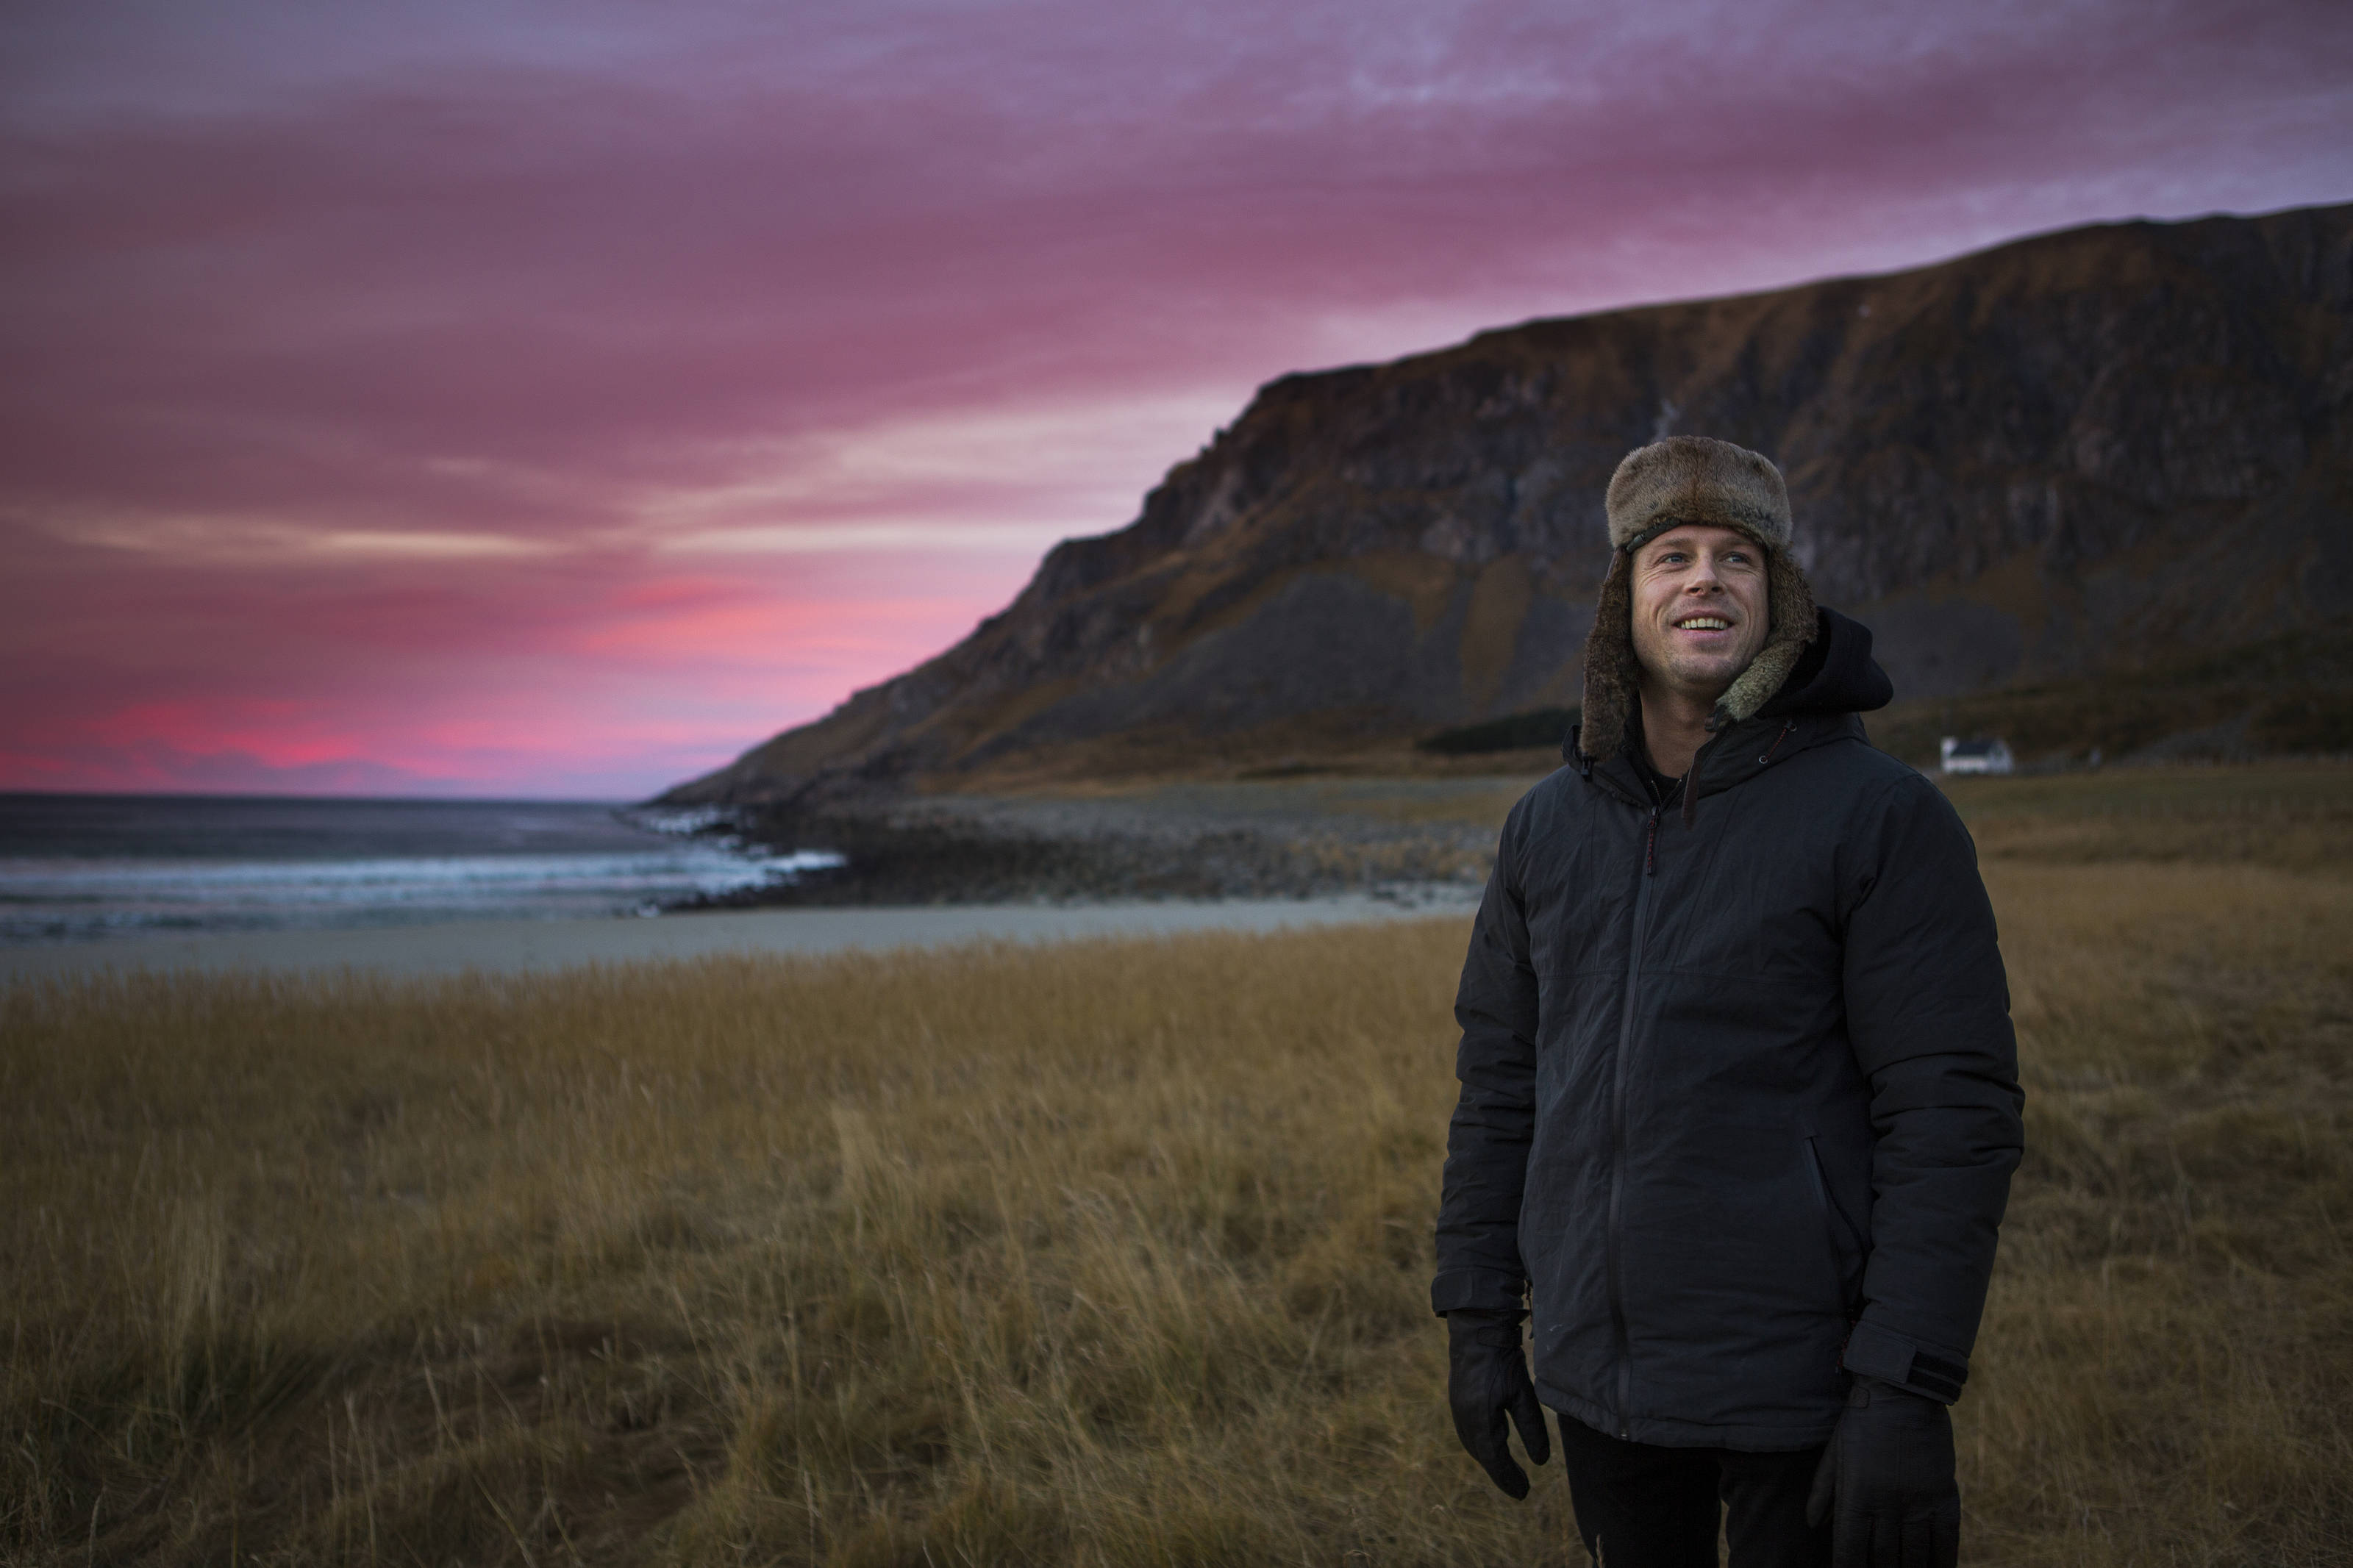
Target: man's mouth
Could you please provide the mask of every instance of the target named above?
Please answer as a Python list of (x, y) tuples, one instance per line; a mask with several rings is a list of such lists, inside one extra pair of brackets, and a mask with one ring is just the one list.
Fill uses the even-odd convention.
[(1709, 631), (1730, 630), (1732, 622), (1720, 616), (1700, 616), (1682, 618), (1673, 623), (1677, 629), (1691, 631)]

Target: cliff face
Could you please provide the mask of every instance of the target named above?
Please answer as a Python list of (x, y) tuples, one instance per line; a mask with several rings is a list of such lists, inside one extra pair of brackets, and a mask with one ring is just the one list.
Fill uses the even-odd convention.
[(1601, 495), (1624, 452), (1669, 431), (1717, 435), (1771, 455), (1788, 477), (1801, 554), (1821, 597), (1873, 625), (1900, 699), (1961, 694), (2030, 676), (2112, 675), (2151, 660), (2341, 621), (2353, 596), (2353, 205), (2242, 219), (2099, 226), (2030, 239), (1922, 270), (1728, 299), (1525, 323), (1433, 354), (1273, 381), (1201, 454), (1172, 469), (1126, 529), (1057, 545), (1014, 604), (950, 650), (671, 794), (675, 800), (774, 801), (1038, 767), (1075, 772), (1176, 757), (1294, 754), (1577, 700), (1579, 647), (1607, 558)]

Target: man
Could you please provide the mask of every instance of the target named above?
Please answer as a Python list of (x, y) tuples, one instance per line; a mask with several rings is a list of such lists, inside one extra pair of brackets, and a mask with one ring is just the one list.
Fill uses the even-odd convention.
[[(1583, 717), (1562, 768), (1518, 802), (1504, 828), (1458, 991), (1460, 1100), (1450, 1135), (1432, 1306), (1449, 1321), (1453, 1417), (1466, 1447), (1514, 1498), (1529, 1484), (1506, 1447), (1507, 1413), (1535, 1463), (1549, 1456), (1542, 1404), (1556, 1412), (1580, 1537), (1605, 1568), (1715, 1565), (1720, 1502), (1734, 1568), (1831, 1562), (1843, 1568), (1950, 1568), (1959, 1514), (1947, 1405), (1962, 1392), (2021, 1132), (2013, 1038), (1995, 927), (1968, 836), (1944, 797), (1919, 773), (1869, 746), (1858, 717), (1893, 696), (1863, 626), (1817, 605), (1795, 559), (1786, 487), (1770, 461), (1726, 442), (1679, 436), (1630, 454), (1606, 493), (1613, 561), (1587, 647)], [(1522, 1347), (1523, 1293), (1533, 1300), (1533, 1384)]]

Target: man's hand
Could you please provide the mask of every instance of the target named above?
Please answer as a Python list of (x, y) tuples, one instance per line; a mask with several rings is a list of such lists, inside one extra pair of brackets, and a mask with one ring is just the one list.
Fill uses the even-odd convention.
[(1491, 1313), (1462, 1310), (1447, 1314), (1450, 1362), (1449, 1401), (1459, 1439), (1503, 1491), (1516, 1500), (1525, 1499), (1531, 1488), (1528, 1477), (1509, 1453), (1506, 1416), (1515, 1425), (1532, 1464), (1546, 1464), (1550, 1453), (1550, 1433), (1527, 1371), (1516, 1313)]
[(1819, 1529), (1827, 1516), (1833, 1521), (1833, 1568), (1955, 1568), (1957, 1560), (1958, 1500), (1949, 1411), (1939, 1402), (1873, 1379), (1859, 1377), (1814, 1478), (1807, 1511), (1808, 1523)]

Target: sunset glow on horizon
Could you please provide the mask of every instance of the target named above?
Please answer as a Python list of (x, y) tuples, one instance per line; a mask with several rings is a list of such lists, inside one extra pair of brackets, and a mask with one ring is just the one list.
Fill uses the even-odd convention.
[(11, 372), (0, 394), (2, 789), (643, 797), (944, 649), (1010, 600), (1056, 539), (1124, 526), (1148, 489), (1282, 374), (1435, 348), (1518, 320), (1913, 266), (2054, 226), (2353, 200), (2353, 11), (2334, 5), (1574, 5), (906, 4), (368, 7), (25, 2), (0, 21), (0, 318)]

